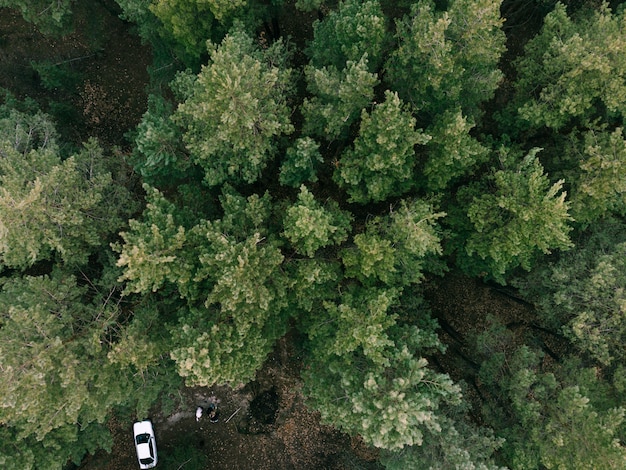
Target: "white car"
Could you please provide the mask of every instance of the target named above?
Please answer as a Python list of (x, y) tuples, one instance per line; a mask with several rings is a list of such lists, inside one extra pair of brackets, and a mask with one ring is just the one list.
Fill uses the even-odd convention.
[(139, 422), (135, 422), (133, 426), (134, 440), (140, 469), (149, 469), (154, 468), (157, 464), (157, 454), (156, 441), (151, 421), (146, 420)]

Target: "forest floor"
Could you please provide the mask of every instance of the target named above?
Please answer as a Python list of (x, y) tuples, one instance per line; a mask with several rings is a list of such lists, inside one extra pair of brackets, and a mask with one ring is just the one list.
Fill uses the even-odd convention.
[[(289, 347), (285, 338), (257, 375), (257, 380), (239, 389), (222, 386), (183, 388), (177, 398), (178, 406), (165, 413), (156, 408), (150, 417), (154, 425), (159, 455), (159, 468), (176, 470), (185, 468), (223, 470), (277, 470), (318, 469), (339, 470), (377, 468), (377, 453), (366, 447), (361, 442), (320, 423), (318, 414), (307, 409), (302, 397), (296, 364), (284, 349)], [(124, 470), (136, 467), (136, 457), (132, 439), (131, 423), (111, 420), (114, 442), (111, 454), (101, 451), (90, 457), (81, 465), (80, 470)], [(196, 422), (195, 411), (198, 406), (206, 407), (213, 400), (219, 400), (219, 422), (211, 423), (206, 415)]]
[[(91, 0), (74, 3), (74, 32), (60, 38), (44, 36), (33, 26), (23, 21), (18, 12), (0, 8), (0, 87), (8, 89), (20, 99), (29, 97), (35, 100), (42, 110), (54, 116), (65, 141), (80, 143), (90, 137), (97, 137), (104, 146), (128, 146), (123, 134), (136, 126), (147, 108), (148, 65), (152, 62), (150, 48), (142, 45), (139, 38), (131, 33), (129, 24), (118, 19), (118, 8), (113, 0)], [(43, 66), (38, 72), (32, 64)]]
[[(159, 467), (168, 470), (183, 470), (187, 464), (194, 469), (233, 470), (251, 469), (258, 470), (318, 470), (379, 469), (376, 453), (361, 442), (320, 423), (318, 414), (307, 409), (300, 388), (299, 372), (301, 365), (293, 347), (296, 340), (289, 335), (281, 340), (254, 382), (236, 390), (225, 386), (182, 388), (175, 409), (165, 412), (158, 408), (152, 414), (159, 450)], [(559, 352), (559, 343), (549, 334), (536, 331), (533, 325), (534, 313), (529, 305), (515, 297), (514, 293), (459, 274), (450, 273), (446, 277), (433, 279), (425, 292), (433, 312), (442, 326), (440, 337), (448, 347), (447, 353), (431, 358), (433, 365), (450, 374), (455, 381), (463, 381), (471, 385), (466, 390), (470, 404), (479, 405), (480, 384), (475, 381), (476, 374), (471, 355), (475, 349), (468, 339), (486, 331), (495, 320), (513, 331), (511, 349), (523, 343), (528, 334), (542, 339), (547, 347)], [(114, 419), (110, 422), (114, 438), (113, 452), (100, 451), (86, 460), (79, 470), (122, 470), (134, 468), (136, 458), (132, 440), (131, 421)], [(213, 424), (205, 417), (197, 422), (194, 415), (197, 406), (207, 406), (213, 397), (219, 400), (220, 420)], [(205, 458), (204, 466), (192, 466), (198, 453)]]

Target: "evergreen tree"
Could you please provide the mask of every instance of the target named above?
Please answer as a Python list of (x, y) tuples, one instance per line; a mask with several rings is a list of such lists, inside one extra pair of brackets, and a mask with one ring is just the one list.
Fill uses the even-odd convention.
[(302, 105), (302, 111), (305, 121), (303, 127), (304, 133), (332, 140), (340, 137), (344, 138), (351, 125), (359, 116), (363, 108), (367, 107), (372, 102), (374, 95), (374, 88), (379, 82), (376, 74), (368, 71), (368, 58), (364, 56), (358, 61), (348, 61), (344, 69), (338, 69), (334, 66), (318, 68), (307, 66), (305, 72), (308, 90), (314, 95), (310, 98), (305, 98)]
[(626, 98), (626, 87), (624, 78), (626, 73), (626, 61), (624, 52), (626, 45), (622, 29), (623, 13), (613, 14), (605, 2), (598, 10), (588, 10), (577, 19), (570, 18), (563, 3), (557, 3), (553, 11), (546, 16), (541, 32), (527, 44), (524, 54), (517, 63), (518, 78), (516, 85), (520, 116), (534, 126), (545, 126), (558, 130), (575, 120), (584, 124), (599, 118), (621, 117), (622, 104)]
[(353, 147), (344, 152), (339, 162), (339, 166), (333, 178), (349, 193), (351, 202), (366, 203), (372, 201), (382, 201), (391, 196), (403, 195), (413, 186), (413, 170), (416, 164), (415, 145), (424, 144), (431, 138), (415, 127), (415, 120), (404, 107), (397, 94), (387, 91), (384, 102), (373, 107), (372, 113), (362, 110), (360, 130)]
[(376, 71), (382, 59), (382, 55), (387, 39), (387, 22), (378, 0), (341, 0), (336, 10), (331, 11), (323, 21), (315, 21), (314, 26), (314, 38), (308, 49), (312, 66), (317, 68), (328, 67), (334, 67), (339, 70), (344, 69), (349, 62), (356, 63), (367, 57), (370, 72)]
[(607, 365), (621, 365), (626, 357), (623, 345), (626, 334), (626, 297), (626, 271), (625, 262), (626, 242), (623, 223), (615, 221), (607, 221), (596, 226), (589, 237), (579, 245), (577, 250), (564, 254), (556, 261), (539, 267), (527, 276), (516, 281), (516, 285), (522, 288), (523, 295), (537, 306), (539, 315), (546, 327), (555, 330), (561, 330), (574, 344), (601, 363)]
[(32, 115), (12, 112), (0, 122), (0, 223), (0, 264), (11, 267), (25, 268), (41, 260), (49, 259), (57, 255), (66, 263), (85, 263), (93, 249), (103, 245), (107, 236), (116, 231), (122, 224), (122, 217), (134, 208), (126, 190), (112, 179), (103, 151), (95, 140), (85, 143), (81, 151), (65, 159), (61, 158), (54, 128), (48, 117), (40, 113)]
[(209, 44), (210, 61), (196, 77), (188, 75), (179, 78), (179, 90), (187, 92), (184, 101), (178, 107), (173, 118), (183, 129), (183, 138), (192, 160), (205, 170), (205, 182), (212, 186), (227, 182), (254, 182), (277, 151), (277, 138), (293, 132), (288, 101), (291, 94), (291, 70), (286, 66), (287, 52), (281, 40), (262, 51), (247, 34), (240, 30), (233, 30), (223, 41), (219, 47)]
[(503, 283), (505, 273), (518, 266), (530, 270), (537, 255), (541, 253), (547, 254), (553, 249), (569, 249), (572, 245), (568, 235), (572, 228), (567, 223), (572, 220), (569, 214), (569, 204), (565, 200), (566, 193), (562, 191), (563, 180), (551, 184), (536, 156), (538, 150), (534, 149), (518, 164), (511, 163), (510, 157), (504, 153), (502, 162), (505, 168), (494, 172), (491, 178), (494, 188), (491, 192), (475, 195), (468, 209), (468, 216), (474, 230), (469, 236), (466, 245), (466, 252), (471, 257), (477, 257), (484, 262), (484, 267), (488, 274)]
[(72, 16), (72, 12), (71, 8), (72, 0), (0, 0), (0, 8), (8, 7), (19, 10), (25, 20), (35, 25), (42, 33), (50, 35), (58, 35), (69, 32), (71, 28)]
[(382, 449), (401, 449), (406, 446), (421, 445), (426, 433), (437, 433), (441, 431), (438, 408), (445, 403), (455, 404), (460, 400), (460, 392), (448, 376), (434, 372), (420, 354), (442, 346), (431, 329), (396, 325), (396, 319), (389, 311), (397, 301), (397, 291), (371, 288), (356, 288), (342, 296), (340, 303), (324, 303), (325, 314), (308, 330), (314, 352), (304, 375), (305, 392), (312, 406), (320, 411), (323, 421), (352, 434), (358, 434), (369, 444)]
[(312, 193), (303, 185), (300, 190), (296, 204), (287, 209), (284, 222), (285, 230), (283, 234), (293, 245), (297, 252), (312, 258), (318, 249), (333, 244), (339, 244), (347, 239), (350, 228), (351, 215), (342, 211), (334, 201), (329, 201), (323, 206), (317, 201)]
[(386, 66), (388, 73), (387, 82), (404, 100), (413, 104), (416, 108), (434, 116), (445, 111), (460, 108), (465, 116), (474, 117), (480, 115), (480, 104), (491, 98), (502, 77), (497, 67), (500, 56), (504, 50), (505, 37), (500, 28), (503, 21), (500, 17), (500, 2), (487, 0), (454, 0), (448, 3), (447, 11), (437, 11), (433, 1), (421, 0), (412, 5), (410, 13), (396, 23), (398, 46), (391, 54)]

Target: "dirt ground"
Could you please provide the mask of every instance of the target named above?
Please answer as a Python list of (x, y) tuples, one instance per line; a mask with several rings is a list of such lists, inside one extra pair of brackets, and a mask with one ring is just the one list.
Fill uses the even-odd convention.
[[(377, 454), (360, 442), (320, 423), (318, 414), (307, 409), (304, 404), (295, 368), (285, 366), (274, 354), (257, 376), (257, 380), (238, 390), (223, 386), (186, 388), (181, 391), (179, 406), (165, 415), (156, 409), (150, 418), (155, 428), (159, 459), (158, 467), (164, 469), (204, 468), (215, 470), (277, 470), (316, 469), (339, 470), (379, 468), (376, 462)], [(80, 470), (125, 470), (137, 467), (130, 423), (113, 420), (111, 424), (114, 440), (111, 454), (101, 451), (87, 458)], [(202, 406), (206, 409), (209, 403), (218, 401), (219, 421), (213, 424), (205, 414), (198, 422), (195, 416), (196, 407)]]
[[(146, 89), (148, 82), (147, 68), (151, 61), (151, 50), (142, 44), (139, 38), (131, 33), (129, 24), (118, 19), (117, 6), (113, 0), (89, 0), (74, 3), (74, 31), (61, 39), (43, 36), (35, 27), (23, 21), (18, 12), (7, 9), (0, 9), (0, 87), (8, 89), (20, 98), (29, 97), (35, 99), (41, 108), (55, 117), (64, 138), (72, 142), (79, 143), (90, 137), (96, 137), (106, 146), (123, 145), (125, 133), (136, 126), (147, 107)], [(75, 80), (65, 79), (63, 86), (48, 88), (41, 76), (33, 67), (33, 63), (38, 64), (47, 63)]]

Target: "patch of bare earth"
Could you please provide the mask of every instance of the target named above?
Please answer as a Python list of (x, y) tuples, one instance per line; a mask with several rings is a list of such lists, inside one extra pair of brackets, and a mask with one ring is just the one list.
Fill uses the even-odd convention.
[[(291, 368), (282, 364), (274, 354), (252, 383), (237, 389), (224, 386), (182, 388), (179, 403), (176, 409), (166, 414), (157, 409), (150, 417), (154, 425), (159, 451), (160, 469), (184, 469), (193, 452), (203, 453), (209, 459), (206, 468), (214, 470), (287, 470), (310, 469), (347, 470), (353, 468), (374, 468), (378, 455), (361, 442), (320, 423), (319, 414), (308, 409), (301, 393), (301, 383)], [(80, 470), (123, 470), (135, 468), (136, 460), (132, 437), (132, 422), (110, 421), (114, 442), (111, 454), (101, 451), (86, 459)], [(196, 406), (205, 406), (218, 399), (219, 421), (213, 424), (205, 414), (198, 422), (195, 416)], [(189, 454), (181, 453), (177, 447), (187, 449)]]
[[(0, 8), (0, 87), (8, 89), (20, 98), (30, 97), (36, 100), (44, 111), (57, 115), (66, 138), (77, 143), (96, 136), (104, 145), (124, 145), (124, 133), (136, 126), (147, 107), (146, 88), (149, 80), (147, 68), (151, 61), (151, 50), (142, 44), (139, 38), (130, 32), (130, 25), (119, 19), (117, 6), (113, 0), (87, 0), (74, 3), (73, 31), (62, 37), (43, 36), (35, 27), (23, 20), (17, 11)], [(45, 63), (80, 77), (78, 83), (51, 89), (46, 87), (42, 78), (30, 64)]]

